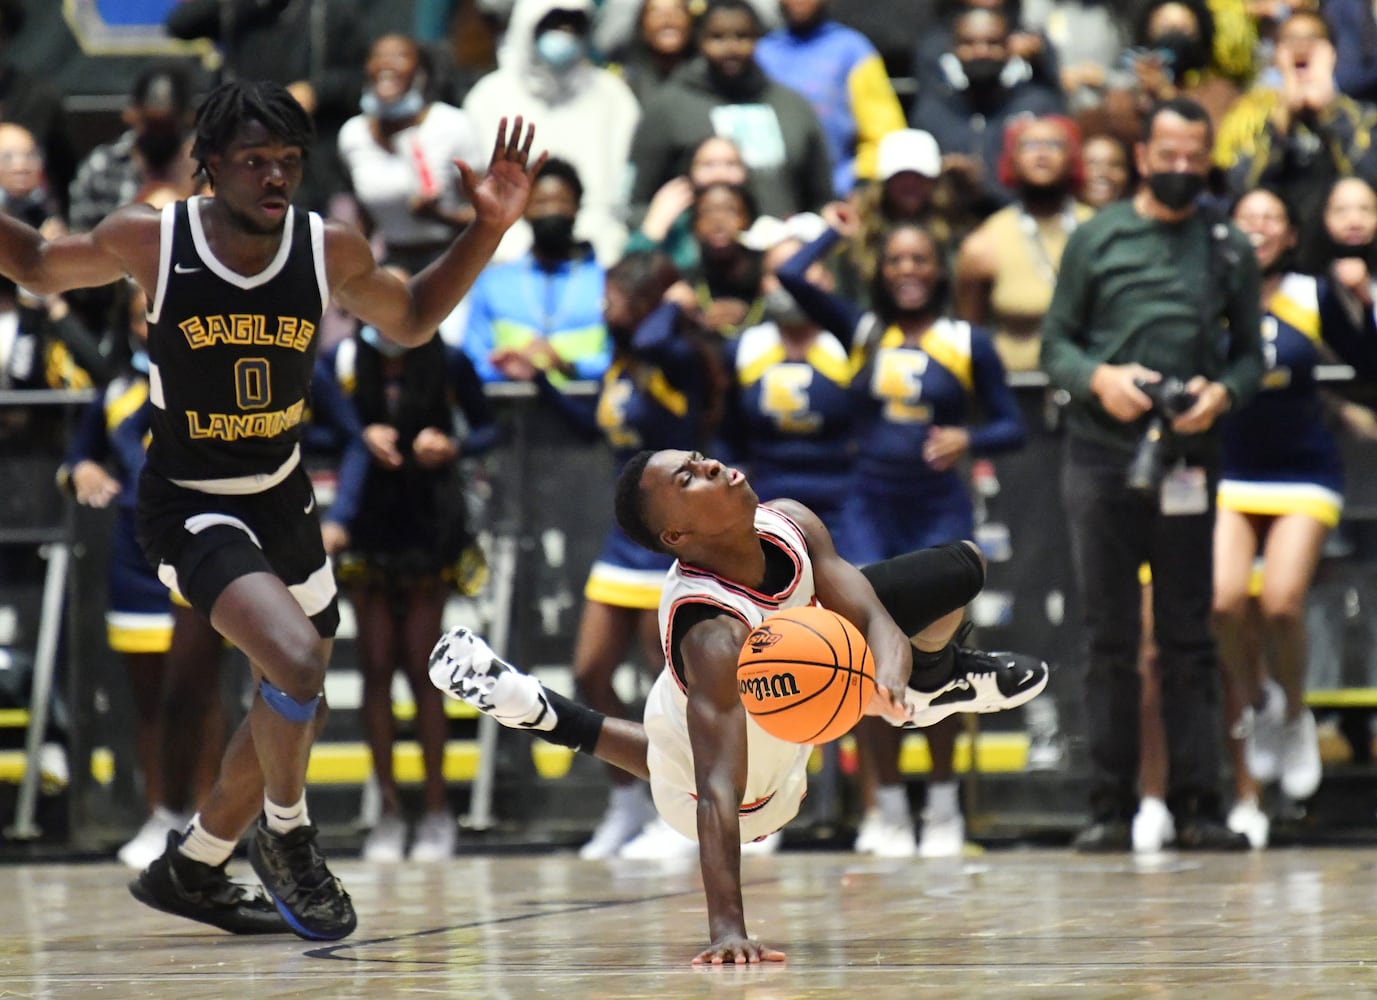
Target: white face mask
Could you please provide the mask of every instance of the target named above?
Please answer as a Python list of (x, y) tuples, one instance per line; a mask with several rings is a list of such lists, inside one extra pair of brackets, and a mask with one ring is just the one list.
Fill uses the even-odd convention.
[(548, 30), (536, 37), (535, 50), (539, 58), (556, 72), (566, 71), (579, 61), (584, 55), (584, 44), (581, 38), (569, 32), (560, 30)]
[(419, 89), (413, 87), (396, 100), (389, 102), (382, 101), (371, 88), (364, 91), (360, 100), (360, 109), (365, 116), (384, 121), (395, 121), (413, 118), (420, 114), (425, 106), (425, 100)]

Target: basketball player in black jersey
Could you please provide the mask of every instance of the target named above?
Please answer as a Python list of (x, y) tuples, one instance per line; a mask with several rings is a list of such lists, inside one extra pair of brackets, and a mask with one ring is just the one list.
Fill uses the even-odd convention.
[[(50, 240), (9, 216), (0, 218), (0, 272), (36, 294), (103, 285), (130, 275), (149, 296), (152, 440), (139, 488), (138, 541), (163, 578), (251, 660), (256, 694), (247, 718), (227, 749), (216, 785), (184, 834), (170, 834), (167, 852), (130, 884), (133, 894), (148, 905), (237, 933), (292, 931), (307, 939), (334, 940), (351, 933), (357, 922), (349, 896), (327, 867), (308, 818), (304, 784), (310, 748), (326, 713), (322, 685), (338, 617), (333, 577), (322, 546), (314, 495), (299, 459), (298, 444), (321, 314), (329, 299), (408, 347), (427, 341), (469, 288), (512, 223), (521, 216), (543, 156), (530, 161), (533, 128), (501, 123), (486, 176), (457, 165), (476, 219), (433, 264), (406, 283), (379, 268), (362, 234), (292, 208), (312, 134), (310, 117), (283, 87), (234, 81), (212, 91), (198, 111), (193, 152), (214, 193), (156, 210), (142, 204), (117, 210), (86, 234)], [(228, 879), (224, 868), (239, 838), (256, 820), (248, 855), (268, 894), (252, 893)]]

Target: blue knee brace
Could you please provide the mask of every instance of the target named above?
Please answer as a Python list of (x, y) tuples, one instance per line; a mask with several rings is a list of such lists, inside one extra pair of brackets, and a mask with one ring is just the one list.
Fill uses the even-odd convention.
[(285, 692), (270, 683), (267, 678), (260, 679), (259, 690), (265, 703), (269, 708), (289, 721), (296, 723), (307, 723), (314, 719), (317, 708), (322, 696), (319, 694), (305, 702), (300, 702)]

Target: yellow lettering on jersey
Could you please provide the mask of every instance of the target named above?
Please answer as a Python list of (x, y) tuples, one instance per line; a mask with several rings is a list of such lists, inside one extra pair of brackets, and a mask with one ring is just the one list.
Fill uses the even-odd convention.
[(211, 439), (225, 441), (235, 441), (247, 438), (269, 438), (278, 436), (300, 424), (305, 415), (305, 401), (301, 400), (284, 410), (248, 414), (202, 413), (191, 411), (186, 412), (190, 437), (194, 439)]
[(304, 352), (309, 348), (316, 330), (315, 324), (299, 317), (277, 316), (274, 329), (269, 327), (268, 317), (261, 314), (231, 314), (190, 317), (178, 324), (192, 349), (196, 350), (221, 344), (236, 346), (272, 346)]

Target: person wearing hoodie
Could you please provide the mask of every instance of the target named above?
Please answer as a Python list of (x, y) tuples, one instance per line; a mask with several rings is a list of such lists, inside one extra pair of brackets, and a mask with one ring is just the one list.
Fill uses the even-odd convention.
[[(630, 88), (615, 74), (593, 64), (588, 55), (592, 0), (517, 0), (496, 69), (480, 79), (468, 93), (463, 106), (481, 136), (495, 129), (500, 117), (518, 115), (540, 124), (542, 140), (550, 155), (574, 165), (585, 193), (574, 231), (592, 244), (599, 261), (608, 266), (620, 256), (628, 233), (624, 218), (624, 174), (641, 109)], [(531, 226), (519, 221), (508, 233), (494, 258), (497, 262), (516, 260), (532, 246)]]
[(585, 193), (577, 170), (567, 161), (551, 157), (536, 176), (524, 220), (533, 234), (533, 247), (517, 260), (489, 266), (479, 275), (468, 298), (469, 310), (462, 345), (483, 382), (502, 381), (506, 376), (497, 359), (516, 353), (561, 385), (566, 379), (600, 380), (612, 359), (612, 346), (603, 317), (606, 272), (588, 243), (574, 238), (574, 225)]
[(748, 0), (710, 0), (697, 25), (700, 56), (686, 65), (647, 104), (631, 148), (631, 201), (634, 215), (642, 215), (654, 194), (665, 182), (685, 172), (692, 153), (703, 139), (716, 134), (733, 140), (742, 153), (749, 172), (748, 184), (761, 213), (783, 219), (803, 211), (816, 211), (833, 199), (833, 180), (828, 141), (816, 114), (803, 95), (769, 79), (756, 62), (754, 53), (761, 33), (761, 20)]
[(876, 175), (879, 142), (884, 135), (906, 127), (904, 113), (877, 49), (863, 34), (830, 18), (830, 0), (779, 0), (786, 26), (767, 33), (756, 48), (756, 60), (769, 78), (798, 92), (809, 100), (823, 125), (832, 158), (835, 197), (848, 198), (856, 182), (873, 180)]

